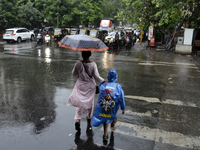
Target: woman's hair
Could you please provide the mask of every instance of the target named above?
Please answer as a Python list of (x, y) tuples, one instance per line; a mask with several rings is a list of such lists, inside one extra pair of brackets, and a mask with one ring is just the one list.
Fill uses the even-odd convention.
[(83, 59), (88, 59), (91, 55), (91, 51), (82, 51), (82, 55)]

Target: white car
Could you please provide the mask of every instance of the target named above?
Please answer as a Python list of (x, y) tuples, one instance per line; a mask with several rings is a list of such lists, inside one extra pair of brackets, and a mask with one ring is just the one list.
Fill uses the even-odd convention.
[(5, 34), (3, 34), (3, 40), (9, 43), (11, 41), (15, 41), (19, 43), (22, 41), (27, 40), (32, 40), (30, 41), (34, 40), (35, 34), (31, 31), (27, 30), (29, 29), (23, 28), (9, 28), (8, 30), (7, 28)]
[(125, 42), (125, 32), (121, 31), (112, 31), (114, 32), (110, 32), (108, 35), (108, 36), (105, 37), (104, 41), (105, 45), (106, 43), (107, 45), (111, 38), (113, 38), (114, 40), (116, 32), (118, 32), (119, 36), (119, 41), (123, 43)]

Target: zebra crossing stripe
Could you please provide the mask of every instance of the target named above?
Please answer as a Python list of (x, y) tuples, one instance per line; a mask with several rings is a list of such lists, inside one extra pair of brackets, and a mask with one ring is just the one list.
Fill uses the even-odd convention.
[(199, 69), (198, 66), (197, 68), (195, 64), (181, 63), (174, 63), (162, 62), (164, 63), (156, 62), (141, 62), (139, 63), (138, 64), (138, 65), (142, 65), (153, 66), (169, 66), (182, 65), (184, 67), (192, 69)]
[[(152, 117), (152, 113), (150, 111), (144, 112), (146, 113), (133, 112), (129, 110), (126, 110), (125, 114), (126, 112), (126, 115), (132, 115), (130, 116), (135, 115), (141, 117)], [(159, 113), (158, 112), (157, 110), (153, 110), (154, 115), (155, 113)]]
[(126, 95), (125, 94), (125, 98), (135, 99), (140, 100), (147, 101), (145, 102), (157, 103), (161, 103), (159, 99), (157, 98), (153, 98), (140, 96)]
[(193, 107), (197, 107), (199, 108), (197, 105), (191, 102), (183, 102), (178, 100), (174, 100), (166, 99), (166, 100), (162, 102), (157, 98), (153, 98), (140, 96), (126, 95), (125, 98), (134, 99), (148, 102), (153, 103), (167, 104), (181, 106)]
[(183, 63), (175, 62), (177, 63), (167, 62), (162, 62), (158, 61), (160, 62), (154, 61), (144, 61), (146, 62), (142, 61), (139, 63), (146, 64), (144, 63), (149, 64), (153, 64), (158, 65), (156, 64), (160, 65), (159, 64), (174, 65), (178, 65), (189, 66), (197, 66), (195, 64), (191, 63)]
[(173, 100), (167, 99), (161, 103), (168, 104), (170, 104), (182, 106), (196, 107), (197, 107), (197, 105), (193, 103), (189, 102), (185, 103), (181, 101), (177, 100)]
[[(125, 116), (129, 116), (133, 117), (133, 115), (140, 117), (147, 117), (156, 118), (152, 115), (158, 113), (158, 110), (154, 110), (145, 112), (146, 113), (133, 112), (130, 110), (126, 110), (125, 114), (127, 115)], [(159, 120), (169, 121), (174, 122), (181, 123), (185, 123), (186, 121), (186, 119), (176, 120), (169, 118), (167, 118), (167, 117), (163, 119), (163, 118), (160, 117)]]
[[(176, 132), (171, 132), (158, 129), (155, 129), (140, 125), (136, 125), (128, 123), (126, 123), (118, 121), (116, 125), (117, 127), (117, 128), (114, 133), (118, 133), (126, 136), (130, 136), (144, 139), (149, 140), (150, 140), (161, 143), (166, 144), (174, 145), (180, 147), (195, 149), (200, 149), (200, 136), (189, 136)], [(120, 130), (120, 128), (124, 129), (125, 128), (129, 128), (129, 130), (125, 131)]]

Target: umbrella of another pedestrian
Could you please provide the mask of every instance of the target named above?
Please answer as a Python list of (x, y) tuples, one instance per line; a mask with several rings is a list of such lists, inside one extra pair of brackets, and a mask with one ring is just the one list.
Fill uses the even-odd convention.
[(86, 35), (68, 35), (70, 36), (65, 36), (59, 43), (58, 41), (59, 47), (63, 47), (74, 50), (79, 51), (101, 51), (109, 49), (101, 40), (95, 37), (93, 37)]

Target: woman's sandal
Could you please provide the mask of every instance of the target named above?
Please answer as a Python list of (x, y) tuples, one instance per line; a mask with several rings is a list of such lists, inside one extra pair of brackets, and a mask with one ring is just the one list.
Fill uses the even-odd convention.
[(80, 131), (81, 130), (80, 126), (80, 122), (75, 122), (75, 130)]
[(103, 140), (108, 140), (108, 134), (107, 136), (103, 135)]
[(87, 131), (92, 131), (91, 120), (92, 119), (88, 119), (87, 117)]

